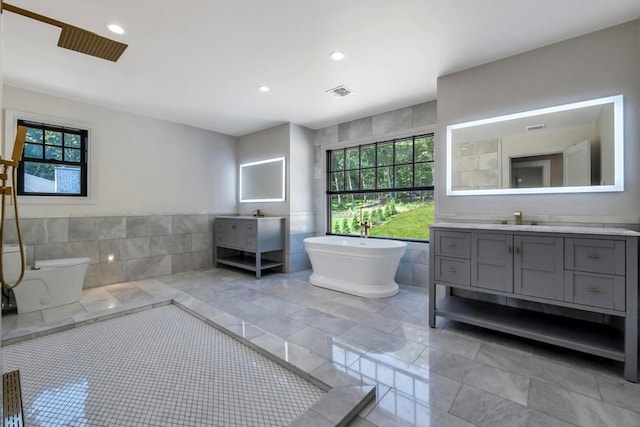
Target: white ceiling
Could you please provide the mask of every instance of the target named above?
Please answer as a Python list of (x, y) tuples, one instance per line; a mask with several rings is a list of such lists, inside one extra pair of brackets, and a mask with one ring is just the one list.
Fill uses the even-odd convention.
[[(437, 77), (640, 17), (640, 1), (636, 0), (244, 0), (55, 0), (8, 0), (12, 4), (129, 44), (117, 64), (56, 47), (60, 29), (7, 12), (3, 13), (3, 77), (5, 83), (109, 107), (196, 126), (236, 136), (243, 135), (289, 121), (315, 129), (435, 99)], [(344, 84), (356, 93), (337, 100), (324, 91)], [(115, 21), (128, 31), (122, 37), (111, 34), (104, 26)], [(338, 63), (329, 59), (330, 51), (343, 50), (348, 57)], [(263, 83), (272, 89), (267, 94), (256, 90)]]

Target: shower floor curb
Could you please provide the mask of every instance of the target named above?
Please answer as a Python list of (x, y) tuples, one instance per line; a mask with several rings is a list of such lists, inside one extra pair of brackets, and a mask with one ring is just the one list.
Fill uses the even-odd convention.
[[(258, 326), (244, 321), (188, 295), (182, 294), (174, 297), (160, 298), (140, 304), (92, 313), (77, 315), (70, 318), (39, 326), (18, 329), (2, 334), (2, 346), (5, 346), (115, 318), (167, 305), (174, 305), (246, 346), (323, 390), (327, 393), (289, 425), (292, 426), (306, 426), (312, 424), (319, 427), (330, 426), (347, 426), (375, 397), (376, 387), (356, 379), (343, 372), (336, 372), (330, 381), (323, 381), (312, 374), (316, 366), (310, 368), (301, 363), (287, 360), (272, 350), (253, 341), (252, 339), (269, 333)], [(241, 332), (236, 332), (232, 326), (242, 325)], [(314, 358), (329, 360), (314, 354)], [(286, 340), (280, 338), (286, 347)], [(248, 330), (252, 333), (241, 333)]]

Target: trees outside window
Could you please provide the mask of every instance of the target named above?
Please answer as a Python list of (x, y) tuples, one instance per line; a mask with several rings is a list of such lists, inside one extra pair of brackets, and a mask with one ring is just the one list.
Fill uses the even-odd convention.
[(327, 229), (333, 234), (360, 235), (361, 231), (360, 223), (366, 221), (373, 226), (370, 230), (371, 236), (423, 241), (429, 241), (429, 225), (434, 222), (434, 188), (433, 184), (434, 166), (434, 134), (416, 136), (391, 140), (327, 151), (327, 189), (326, 193), (329, 210)]

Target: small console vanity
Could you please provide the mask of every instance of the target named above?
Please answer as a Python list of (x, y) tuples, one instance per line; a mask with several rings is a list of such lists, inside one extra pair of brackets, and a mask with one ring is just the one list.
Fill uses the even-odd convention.
[(256, 278), (260, 279), (262, 270), (279, 267), (283, 272), (284, 260), (284, 217), (278, 217), (223, 216), (215, 217), (214, 226), (214, 263), (216, 267), (221, 264), (249, 270), (255, 272)]
[[(429, 325), (434, 328), (437, 316), (483, 327), (624, 362), (624, 378), (630, 381), (638, 381), (638, 239), (640, 233), (624, 229), (551, 226), (445, 223), (431, 225), (430, 279)], [(612, 320), (609, 324), (584, 321), (563, 316), (518, 308), (528, 303), (555, 306), (552, 311), (559, 313), (561, 307), (605, 315)], [(452, 289), (476, 292), (477, 299), (454, 296)], [(448, 289), (444, 298), (436, 300), (436, 285), (444, 285)], [(492, 298), (503, 303), (481, 301)], [(494, 296), (483, 299), (481, 294)]]

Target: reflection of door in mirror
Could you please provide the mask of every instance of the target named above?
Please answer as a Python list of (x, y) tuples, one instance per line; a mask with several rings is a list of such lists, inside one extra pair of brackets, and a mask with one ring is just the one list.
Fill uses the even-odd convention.
[(551, 160), (523, 161), (517, 161), (517, 159), (512, 159), (511, 168), (511, 188), (527, 188), (550, 187), (551, 167)]
[(587, 186), (591, 185), (591, 144), (589, 140), (584, 140), (563, 150), (563, 186)]

